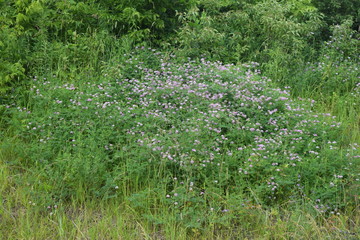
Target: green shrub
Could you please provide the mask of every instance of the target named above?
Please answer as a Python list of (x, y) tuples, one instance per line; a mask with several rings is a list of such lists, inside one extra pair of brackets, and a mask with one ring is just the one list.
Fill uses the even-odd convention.
[[(160, 62), (158, 69), (150, 69), (144, 60), (135, 56), (121, 63), (124, 68), (118, 72), (128, 77), (104, 77), (97, 80), (84, 78), (72, 83), (62, 83), (54, 77), (33, 79), (29, 108), (14, 105), (6, 109), (15, 115), (12, 124), (17, 126), (16, 134), (27, 146), (23, 158), (28, 160), (28, 168), (40, 174), (42, 182), (47, 182), (46, 195), (56, 199), (66, 199), (78, 195), (80, 190), (88, 197), (96, 196), (102, 198), (130, 196), (129, 200), (141, 208), (142, 204), (136, 194), (145, 194), (150, 188), (162, 193), (158, 200), (189, 220), (193, 227), (199, 227), (196, 218), (210, 209), (224, 217), (228, 211), (237, 211), (250, 206), (260, 205), (264, 207), (282, 204), (317, 204), (319, 212), (328, 212), (355, 207), (353, 200), (353, 187), (356, 183), (358, 164), (355, 145), (347, 149), (339, 136), (340, 126), (330, 115), (311, 112), (311, 102), (290, 100), (289, 89), (280, 90), (269, 79), (260, 76), (254, 66), (244, 66), (224, 65), (203, 60), (197, 64), (190, 62), (177, 64), (155, 51), (153, 58)], [(130, 75), (126, 70), (129, 66), (140, 75)], [(149, 52), (142, 52), (142, 56), (149, 56)], [(152, 51), (140, 48), (136, 51)]]
[(179, 47), (178, 52), (179, 56), (198, 57), (205, 56), (209, 59), (235, 63), (240, 62), (249, 62), (253, 61), (261, 63), (261, 69), (265, 71), (266, 75), (278, 81), (284, 80), (298, 66), (314, 54), (317, 39), (321, 25), (321, 17), (315, 8), (306, 1), (297, 2), (291, 1), (273, 1), (269, 0), (248, 4), (236, 4), (232, 1), (203, 1), (196, 7), (179, 16), (183, 23), (183, 27), (178, 31), (177, 40)]
[[(313, 3), (320, 12), (324, 15), (324, 19), (328, 26), (331, 26), (340, 24), (344, 21), (349, 19), (353, 22), (351, 26), (353, 30), (359, 30), (360, 22), (360, 2), (356, 0), (328, 0), (330, 1), (312, 0)], [(324, 37), (329, 37), (331, 32), (330, 29), (324, 29)]]
[(137, 1), (133, 2), (125, 1), (65, 1), (43, 0), (32, 1), (24, 0), (16, 1), (0, 1), (0, 40), (0, 92), (6, 92), (10, 86), (14, 87), (27, 83), (28, 78), (36, 73), (56, 72), (56, 74), (63, 78), (69, 77), (74, 79), (79, 72), (98, 72), (102, 66), (102, 62), (107, 61), (120, 51), (128, 49), (120, 49), (124, 44), (143, 43), (147, 41), (153, 44), (160, 44), (172, 34), (179, 24), (175, 15), (175, 11), (184, 11), (194, 3), (190, 0), (170, 1), (157, 0), (153, 1)]

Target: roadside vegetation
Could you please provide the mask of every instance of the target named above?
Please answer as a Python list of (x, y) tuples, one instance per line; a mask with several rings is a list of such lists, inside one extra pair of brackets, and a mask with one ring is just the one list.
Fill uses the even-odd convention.
[(7, 239), (313, 239), (358, 239), (360, 235), (359, 195), (360, 183), (360, 75), (359, 2), (354, 0), (330, 1), (255, 0), (239, 1), (226, 0), (138, 1), (74, 1), (30, 0), (0, 1), (0, 235)]

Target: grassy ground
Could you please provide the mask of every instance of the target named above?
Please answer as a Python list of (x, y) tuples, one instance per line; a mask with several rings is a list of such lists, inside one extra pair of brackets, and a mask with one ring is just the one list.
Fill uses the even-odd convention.
[(73, 199), (71, 202), (54, 207), (48, 208), (44, 206), (40, 207), (31, 202), (27, 192), (22, 188), (21, 184), (15, 182), (14, 172), (4, 165), (4, 155), (0, 166), (1, 180), (4, 184), (1, 187), (1, 196), (0, 229), (3, 239), (355, 239), (359, 239), (358, 227), (360, 223), (360, 217), (359, 212), (351, 212), (344, 215), (335, 215), (329, 218), (310, 214), (311, 210), (301, 207), (292, 211), (266, 210), (260, 208), (248, 209), (247, 215), (241, 216), (238, 224), (225, 223), (221, 226), (206, 226), (201, 230), (181, 227), (174, 220), (174, 215), (166, 209), (160, 209), (166, 222), (160, 226), (150, 222), (140, 216), (139, 212), (130, 207), (127, 203), (114, 200), (108, 201), (87, 200)]

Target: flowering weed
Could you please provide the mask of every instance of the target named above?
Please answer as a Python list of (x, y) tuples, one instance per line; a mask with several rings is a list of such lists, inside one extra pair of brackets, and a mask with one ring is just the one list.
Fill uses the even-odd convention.
[(208, 61), (177, 63), (172, 58), (165, 60), (160, 53), (150, 50), (158, 63), (149, 68), (149, 64), (132, 56), (122, 64), (121, 69), (109, 71), (113, 73), (96, 81), (81, 80), (70, 83), (59, 82), (56, 77), (34, 78), (30, 93), (32, 105), (26, 109), (15, 104), (7, 106), (7, 111), (12, 111), (15, 118), (21, 120), (17, 133), (27, 147), (25, 157), (30, 160), (29, 167), (36, 171), (43, 171), (42, 176), (49, 186), (46, 192), (54, 199), (68, 199), (78, 194), (79, 185), (85, 192), (86, 197), (96, 196), (102, 198), (126, 198), (133, 206), (148, 214), (155, 214), (147, 200), (159, 202), (174, 211), (179, 221), (184, 221), (192, 228), (199, 228), (209, 219), (225, 223), (250, 208), (263, 208), (281, 204), (290, 206), (305, 203), (312, 205), (320, 213), (330, 214), (357, 207), (355, 189), (359, 181), (359, 154), (357, 145), (346, 146), (339, 135), (341, 124), (328, 114), (319, 114), (312, 111), (313, 100), (291, 100), (289, 88), (279, 89), (258, 71), (256, 63), (241, 66), (229, 65)]

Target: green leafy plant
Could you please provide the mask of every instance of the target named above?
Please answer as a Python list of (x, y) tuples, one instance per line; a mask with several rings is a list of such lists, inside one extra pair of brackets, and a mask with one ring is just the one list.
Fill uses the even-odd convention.
[[(203, 60), (197, 64), (190, 62), (176, 64), (172, 59), (164, 60), (164, 56), (155, 50), (139, 47), (122, 65), (118, 78), (102, 77), (97, 80), (82, 79), (72, 83), (61, 83), (54, 77), (33, 79), (30, 95), (31, 105), (27, 108), (14, 105), (7, 108), (19, 122), (13, 121), (17, 126), (16, 134), (29, 147), (24, 156), (28, 161), (28, 166), (35, 171), (39, 171), (42, 181), (47, 181), (46, 193), (56, 200), (65, 200), (78, 195), (78, 189), (83, 189), (88, 197), (96, 196), (102, 198), (116, 197), (121, 198), (129, 197), (141, 209), (142, 204), (135, 194), (156, 186), (161, 182), (163, 187), (159, 190), (163, 195), (157, 198), (190, 222), (192, 228), (198, 228), (203, 224), (197, 220), (203, 212), (211, 208), (221, 216), (238, 208), (228, 204), (227, 199), (244, 199), (251, 205), (267, 207), (304, 201), (313, 204), (320, 201), (318, 210), (323, 213), (354, 207), (349, 187), (356, 183), (356, 151), (342, 147), (347, 143), (339, 139), (340, 125), (329, 115), (316, 114), (310, 110), (312, 102), (292, 101), (288, 89), (282, 90), (274, 86), (269, 79), (261, 77), (256, 70), (249, 69), (258, 65), (237, 67), (233, 65), (224, 65)], [(152, 54), (152, 61), (146, 62)]]
[(211, 1), (201, 1), (198, 7), (193, 8), (186, 13), (180, 14), (179, 18), (183, 21), (183, 26), (178, 33), (177, 41), (180, 47), (179, 54), (184, 56), (195, 57), (205, 56), (211, 59), (229, 62), (249, 62), (253, 61), (261, 63), (262, 70), (271, 78), (281, 81), (290, 74), (295, 66), (299, 66), (308, 57), (312, 56), (314, 47), (312, 43), (321, 26), (321, 17), (315, 8), (309, 3), (305, 1), (296, 4), (291, 1), (280, 2), (276, 1), (264, 1), (256, 3), (239, 4), (229, 1), (218, 3)]

